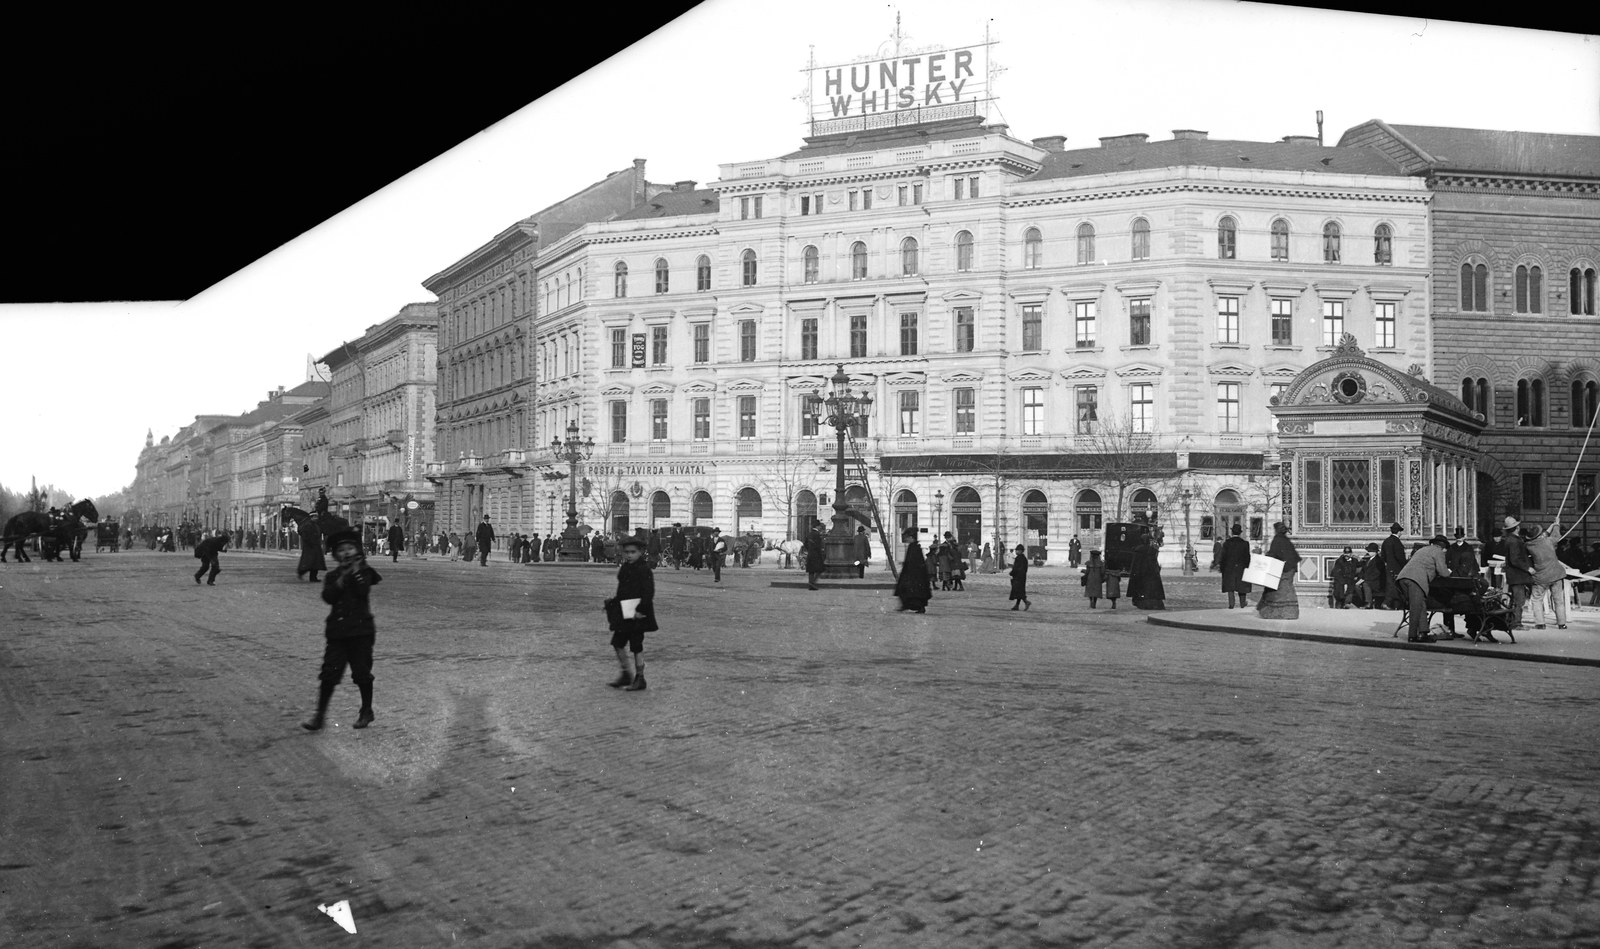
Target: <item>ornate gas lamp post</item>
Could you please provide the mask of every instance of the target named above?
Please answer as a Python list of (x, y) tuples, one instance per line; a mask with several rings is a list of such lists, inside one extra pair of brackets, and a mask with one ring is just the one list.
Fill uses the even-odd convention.
[(556, 438), (552, 440), (551, 449), (557, 458), (569, 464), (569, 489), (566, 527), (562, 532), (558, 557), (560, 561), (569, 562), (585, 560), (583, 538), (578, 529), (578, 513), (576, 507), (577, 481), (576, 474), (578, 464), (589, 459), (594, 449), (593, 439), (579, 440), (577, 422), (572, 420), (566, 428), (567, 439)]
[(832, 394), (823, 403), (829, 414), (824, 421), (835, 428), (837, 437), (836, 478), (831, 529), (825, 539), (825, 578), (852, 578), (856, 576), (853, 534), (853, 519), (845, 513), (848, 509), (845, 497), (845, 432), (866, 418), (874, 401), (867, 393), (855, 394), (849, 390), (849, 377), (839, 363), (837, 371), (831, 378)]

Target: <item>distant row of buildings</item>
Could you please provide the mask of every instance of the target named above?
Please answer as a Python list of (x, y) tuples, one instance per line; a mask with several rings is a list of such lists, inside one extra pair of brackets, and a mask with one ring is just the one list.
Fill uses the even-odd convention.
[[(885, 522), (1007, 546), (1024, 541), (1063, 554), (1071, 536), (1096, 546), (1102, 523), (1142, 515), (1201, 548), (1236, 523), (1258, 538), (1278, 519), (1366, 542), (1398, 517), (1417, 535), (1460, 527), (1477, 536), (1506, 511), (1552, 516), (1564, 495), (1589, 503), (1600, 462), (1575, 463), (1600, 399), (1600, 324), (1595, 301), (1600, 254), (1600, 137), (1362, 123), (1331, 146), (1301, 135), (1274, 142), (1213, 141), (1202, 131), (1117, 136), (1071, 150), (1061, 136), (1024, 140), (976, 116), (811, 137), (784, 157), (722, 165), (717, 182), (649, 183), (642, 160), (509, 227), (423, 283), (437, 302), (414, 304), (322, 357), (332, 383), (308, 382), (236, 418), (204, 417), (142, 453), (136, 489), (142, 509), (214, 524), (269, 523), (282, 503), (308, 504), (320, 487), (350, 516), (404, 519), (459, 533), (486, 513), (507, 530), (560, 530), (567, 474), (547, 446), (573, 427), (596, 446), (581, 474), (580, 520), (599, 531), (698, 523), (779, 537), (829, 508), (836, 441), (819, 408), (838, 366), (875, 407), (854, 441)], [(1341, 353), (1383, 367), (1342, 405), (1359, 403), (1380, 374), (1415, 400), (1454, 403), (1449, 449), (1405, 476), (1416, 446), (1378, 447), (1365, 424), (1321, 422), (1345, 435), (1285, 454), (1278, 414), (1296, 399), (1341, 400), (1297, 380)], [(1146, 463), (1129, 472), (1107, 461), (1121, 446), (1135, 446)], [(856, 477), (844, 501), (865, 503)], [(1433, 421), (1390, 421), (1420, 432)]]

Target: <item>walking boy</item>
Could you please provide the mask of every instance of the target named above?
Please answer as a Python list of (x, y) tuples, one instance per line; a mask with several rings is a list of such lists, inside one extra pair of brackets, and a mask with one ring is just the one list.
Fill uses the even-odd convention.
[(206, 581), (207, 585), (214, 585), (216, 577), (220, 572), (219, 556), (231, 539), (225, 531), (217, 531), (215, 535), (201, 541), (195, 548), (195, 557), (201, 560), (201, 565), (194, 575), (195, 582), (199, 585), (202, 576), (209, 570), (209, 577)]
[[(658, 630), (653, 607), (654, 584), (651, 569), (644, 560), (644, 542), (635, 536), (620, 540), (622, 562), (617, 575), (618, 584), (615, 597), (606, 604), (609, 624), (613, 634), (611, 641), (621, 669), (619, 677), (609, 684), (613, 687), (633, 691), (646, 690), (642, 653), (644, 633)], [(623, 600), (639, 600), (632, 618), (626, 617), (622, 605)]]
[(301, 726), (314, 732), (323, 728), (327, 707), (347, 665), (361, 695), (361, 706), (355, 728), (365, 728), (374, 721), (372, 705), (373, 683), (372, 669), (375, 626), (369, 604), (370, 588), (381, 581), (380, 575), (367, 564), (363, 555), (360, 534), (352, 529), (334, 534), (329, 540), (339, 565), (325, 576), (322, 599), (332, 607), (325, 623), (325, 650), (319, 678), (320, 684), (317, 708), (313, 718)]

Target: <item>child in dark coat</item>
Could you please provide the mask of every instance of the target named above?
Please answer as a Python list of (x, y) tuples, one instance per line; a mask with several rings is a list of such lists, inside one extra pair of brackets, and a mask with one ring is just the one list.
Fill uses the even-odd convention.
[[(651, 569), (644, 560), (644, 542), (633, 536), (620, 541), (622, 562), (617, 575), (618, 584), (615, 598), (606, 602), (609, 625), (613, 633), (611, 641), (621, 670), (618, 678), (609, 684), (613, 687), (631, 691), (646, 690), (642, 653), (644, 633), (658, 630), (653, 607), (654, 584)], [(639, 599), (633, 618), (624, 617), (621, 600)]]
[(1031, 608), (1031, 602), (1027, 599), (1026, 584), (1026, 579), (1029, 566), (1025, 553), (1025, 546), (1020, 544), (1015, 547), (1015, 559), (1010, 572), (1011, 580), (1010, 598), (1014, 603), (1010, 610), (1015, 611), (1020, 607), (1024, 609)]
[(325, 624), (325, 652), (319, 676), (320, 684), (317, 708), (314, 717), (302, 725), (306, 730), (315, 731), (323, 729), (326, 710), (347, 664), (361, 695), (361, 706), (355, 728), (365, 728), (374, 721), (372, 705), (373, 679), (371, 674), (375, 627), (369, 604), (370, 588), (381, 581), (379, 574), (367, 564), (362, 551), (362, 536), (352, 529), (333, 534), (328, 540), (339, 565), (323, 579), (322, 599), (332, 607)]

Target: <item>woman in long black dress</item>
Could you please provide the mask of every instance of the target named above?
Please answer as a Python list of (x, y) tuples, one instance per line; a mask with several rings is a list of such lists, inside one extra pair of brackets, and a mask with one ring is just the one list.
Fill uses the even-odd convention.
[(1276, 589), (1264, 589), (1257, 603), (1258, 615), (1263, 618), (1298, 619), (1298, 600), (1294, 582), (1297, 574), (1300, 557), (1290, 538), (1290, 528), (1282, 521), (1274, 524), (1275, 535), (1268, 550), (1268, 555), (1283, 562), (1282, 574)]
[(1031, 607), (1031, 602), (1027, 599), (1026, 580), (1029, 566), (1025, 553), (1025, 546), (1020, 544), (1015, 547), (1015, 558), (1010, 573), (1011, 578), (1010, 599), (1014, 603), (1010, 610), (1015, 611), (1021, 606), (1025, 610)]
[(1143, 536), (1140, 545), (1134, 550), (1130, 568), (1128, 594), (1137, 608), (1149, 610), (1164, 610), (1164, 586), (1161, 578), (1157, 550), (1147, 531)]
[(926, 560), (915, 529), (907, 529), (901, 537), (907, 546), (904, 560), (894, 592), (901, 602), (900, 611), (911, 611), (925, 614), (925, 607), (931, 599), (931, 581)]
[(324, 555), (322, 535), (315, 518), (308, 517), (299, 523), (300, 549), (300, 556), (297, 568), (297, 578), (310, 573), (309, 582), (318, 583), (318, 574), (327, 570), (326, 559)]

